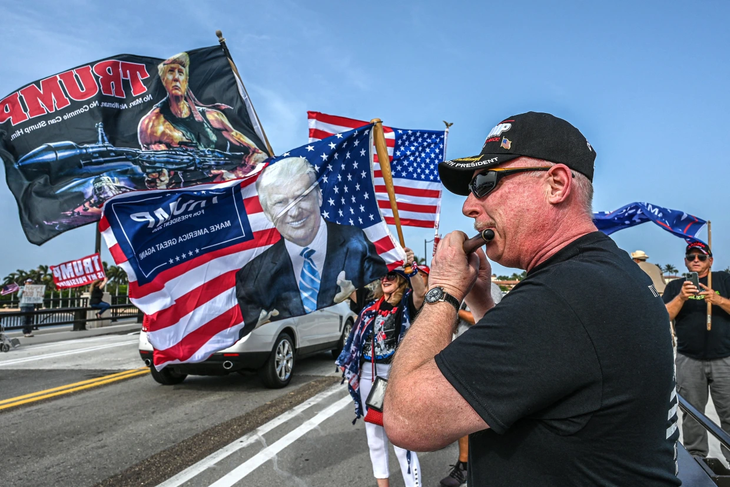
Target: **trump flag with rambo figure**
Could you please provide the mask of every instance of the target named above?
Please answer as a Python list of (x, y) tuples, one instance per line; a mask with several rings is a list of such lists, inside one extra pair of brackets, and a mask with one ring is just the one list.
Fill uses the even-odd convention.
[(28, 240), (39, 245), (65, 231), (98, 221), (105, 201), (117, 194), (143, 189), (181, 188), (244, 176), (269, 156), (264, 137), (247, 96), (233, 72), (223, 46), (216, 46), (183, 52), (166, 59), (123, 54), (85, 64), (31, 83), (0, 99), (0, 157), (3, 161), (8, 185), (17, 202), (22, 227)]
[(294, 149), (268, 161), (268, 165), (241, 179), (186, 188), (128, 193), (116, 196), (105, 204), (99, 226), (115, 261), (129, 276), (129, 296), (147, 316), (145, 327), (155, 351), (154, 363), (158, 370), (169, 364), (200, 361), (231, 345), (265, 322), (308, 313), (343, 300), (355, 289), (373, 281), (404, 262), (405, 253), (390, 234), (380, 212), (374, 190), (371, 164), (372, 126), (367, 126)]

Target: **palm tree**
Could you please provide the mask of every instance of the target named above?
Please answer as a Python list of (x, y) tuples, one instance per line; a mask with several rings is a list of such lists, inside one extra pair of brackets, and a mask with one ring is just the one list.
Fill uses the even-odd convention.
[(19, 277), (17, 273), (15, 272), (11, 272), (10, 274), (5, 277), (3, 281), (3, 285), (8, 285), (10, 284), (19, 282)]
[(664, 274), (669, 275), (675, 275), (678, 273), (678, 269), (674, 266), (671, 264), (666, 264), (666, 265), (662, 267), (660, 266)]

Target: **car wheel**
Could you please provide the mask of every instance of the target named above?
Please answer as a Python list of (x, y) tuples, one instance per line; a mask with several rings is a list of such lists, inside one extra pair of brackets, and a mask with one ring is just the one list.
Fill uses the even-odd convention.
[(264, 385), (269, 388), (284, 388), (290, 381), (293, 373), (295, 362), (295, 349), (293, 344), (293, 340), (288, 333), (281, 333), (277, 339), (267, 362), (259, 371), (259, 375)]
[(332, 350), (332, 355), (334, 359), (337, 359), (342, 351), (352, 330), (353, 325), (353, 321), (348, 318), (344, 325), (342, 334), (338, 343), (337, 348)]
[(165, 385), (175, 385), (180, 383), (184, 381), (187, 376), (187, 374), (177, 372), (173, 370), (169, 367), (166, 367), (159, 371), (158, 372), (153, 364), (150, 368), (151, 374), (154, 380), (160, 384)]

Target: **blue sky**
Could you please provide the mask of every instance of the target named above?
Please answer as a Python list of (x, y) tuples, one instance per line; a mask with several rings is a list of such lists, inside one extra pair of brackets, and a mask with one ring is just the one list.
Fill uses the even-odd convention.
[[(730, 216), (721, 204), (730, 176), (728, 60), (730, 5), (721, 1), (677, 2), (673, 1), (615, 2), (561, 1), (455, 2), (223, 1), (142, 2), (37, 1), (1, 2), (0, 98), (27, 83), (81, 64), (120, 53), (166, 57), (177, 52), (216, 44), (215, 29), (221, 29), (276, 153), (307, 143), (307, 109), (362, 119), (381, 118), (386, 124), (404, 128), (442, 129), (442, 119), (453, 123), (448, 144), (449, 158), (477, 154), (488, 131), (503, 118), (529, 110), (550, 112), (578, 126), (597, 151), (594, 210), (613, 210), (636, 200), (689, 212), (712, 222), (715, 269), (730, 267)], [(94, 229), (90, 226), (68, 232), (39, 247), (27, 243), (21, 229), (14, 200), (5, 183), (0, 188), (0, 226), (3, 230), (0, 277), (16, 269), (63, 262), (94, 252)], [(671, 263), (682, 270), (684, 242), (650, 223), (614, 234), (616, 242), (627, 251), (643, 249), (656, 264)], [(461, 215), (462, 197), (444, 194), (441, 233), (457, 229), (473, 234), (471, 221)], [(433, 239), (433, 231), (405, 229), (405, 242), (422, 256), (425, 240)], [(496, 273), (508, 272), (495, 264)], [(105, 249), (103, 259), (113, 262)]]

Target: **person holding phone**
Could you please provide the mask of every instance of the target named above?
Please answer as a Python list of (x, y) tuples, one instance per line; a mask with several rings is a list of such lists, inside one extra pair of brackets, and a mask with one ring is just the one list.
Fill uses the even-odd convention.
[[(706, 285), (713, 261), (712, 252), (708, 245), (700, 241), (691, 243), (686, 247), (685, 264), (691, 276), (685, 280), (677, 279), (667, 284), (663, 297), (670, 319), (675, 321), (675, 330), (677, 338), (676, 375), (678, 392), (697, 409), (704, 413), (710, 391), (724, 431), (730, 431), (730, 298), (730, 275), (726, 272), (712, 272), (712, 289)], [(709, 452), (707, 434), (704, 428), (684, 413), (682, 426), (683, 430), (684, 445), (688, 452), (697, 456), (706, 457)], [(707, 330), (707, 301), (712, 304), (712, 328)], [(724, 457), (730, 462), (730, 451), (723, 448)]]

